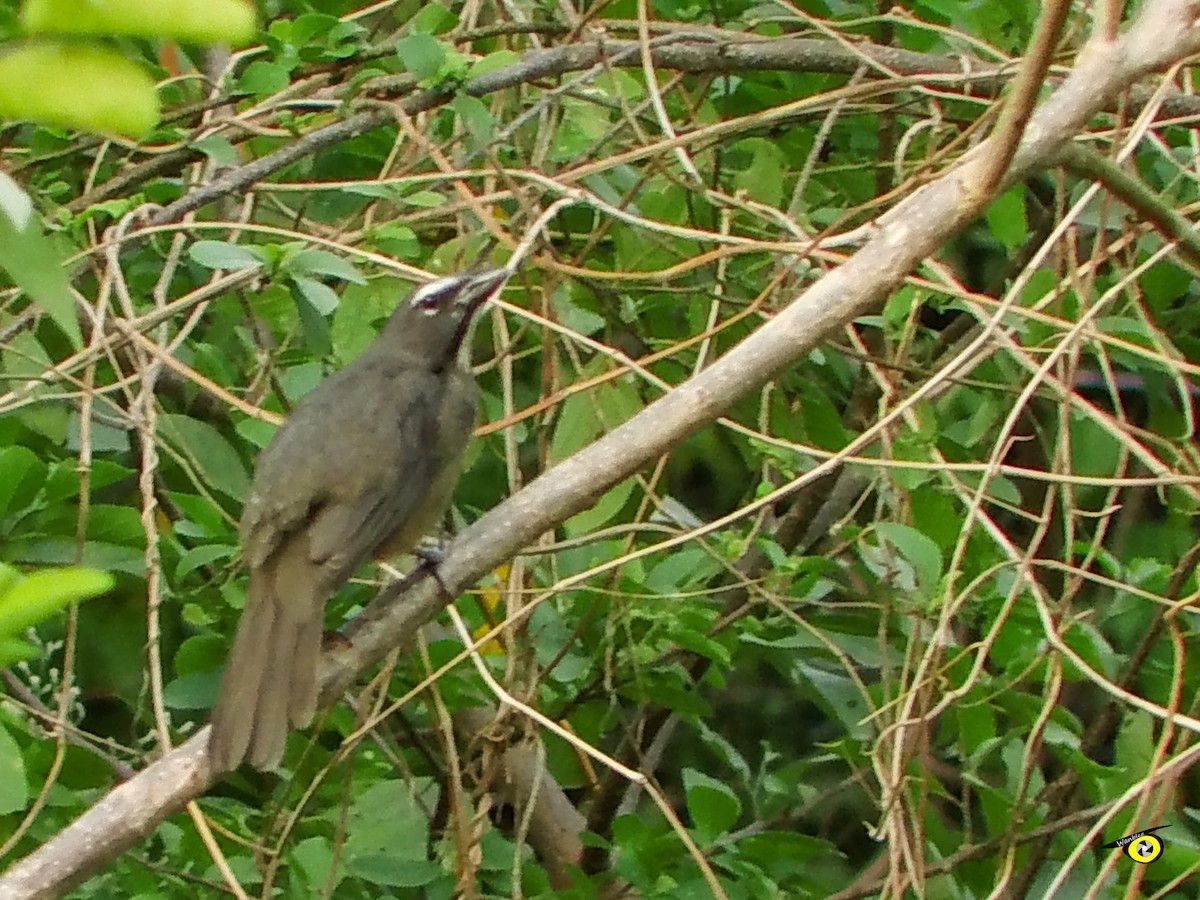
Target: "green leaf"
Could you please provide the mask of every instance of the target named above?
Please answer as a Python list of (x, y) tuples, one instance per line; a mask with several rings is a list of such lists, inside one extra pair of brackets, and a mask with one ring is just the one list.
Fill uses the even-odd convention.
[(397, 200), (401, 195), (401, 191), (396, 185), (365, 182), (350, 181), (339, 184), (339, 192), (386, 200)]
[(19, 582), (24, 577), (20, 571), (14, 567), (0, 561), (0, 596), (2, 596)]
[(290, 81), (290, 71), (287, 67), (274, 62), (256, 60), (247, 65), (237, 82), (239, 90), (257, 97), (265, 96), (276, 93), (289, 85)]
[(734, 182), (737, 188), (747, 193), (750, 197), (770, 206), (778, 206), (782, 200), (783, 188), (782, 174), (787, 170), (787, 161), (783, 150), (776, 141), (758, 137), (750, 137), (737, 142), (736, 149), (751, 153), (751, 161), (748, 167), (736, 175)]
[(205, 544), (189, 549), (182, 554), (176, 567), (175, 574), (175, 581), (180, 582), (197, 569), (207, 566), (217, 560), (232, 559), (236, 552), (236, 547), (230, 545), (212, 544)]
[(723, 669), (727, 669), (732, 661), (730, 651), (718, 641), (709, 636), (706, 632), (698, 628), (688, 628), (683, 622), (679, 625), (670, 629), (671, 638), (677, 646), (698, 656), (702, 656), (714, 661)]
[(623, 510), (635, 486), (633, 479), (627, 479), (604, 493), (590, 508), (568, 519), (563, 525), (565, 531), (568, 535), (573, 536), (590, 533), (609, 521)]
[(438, 3), (426, 3), (421, 5), (420, 10), (408, 21), (411, 32), (431, 35), (448, 31), (457, 25), (459, 21), (458, 17), (453, 11)]
[(164, 414), (159, 418), (160, 431), (180, 453), (190, 461), (207, 484), (236, 499), (244, 498), (249, 488), (249, 479), (241, 459), (233, 448), (215, 428), (207, 423), (181, 414)]
[(57, 613), (71, 603), (88, 599), (111, 590), (116, 580), (107, 572), (78, 567), (60, 569), (51, 569), (35, 572), (12, 584), (0, 599), (0, 635), (14, 636)]
[(284, 267), (285, 271), (291, 274), (313, 274), (337, 278), (357, 284), (366, 284), (366, 279), (352, 263), (330, 252), (317, 249), (304, 249), (291, 256)]
[(67, 443), (70, 412), (68, 405), (56, 401), (57, 391), (54, 386), (41, 381), (44, 374), (53, 364), (38, 335), (32, 330), (22, 330), (0, 345), (0, 371), (7, 377), (3, 380), (11, 385), (27, 378), (30, 383), (21, 389), (30, 400), (46, 400), (50, 402), (38, 402), (19, 408), (7, 421), (19, 420), (24, 426), (46, 436), (58, 447)]
[[(293, 280), (292, 288), (297, 310), (308, 347), (313, 357), (324, 358), (330, 354), (332, 347), (329, 324), (325, 316), (303, 293), (304, 288)], [(336, 305), (336, 296), (330, 291), (324, 297), (316, 296), (317, 302), (328, 303), (331, 298)]]
[[(129, 430), (115, 426), (108, 417), (93, 415), (87, 438), (88, 445), (93, 454), (110, 453), (128, 453), (130, 449)], [(68, 419), (68, 447), (73, 450), (80, 450), (84, 438), (81, 416), (72, 409)]]
[(642, 582), (644, 590), (663, 595), (672, 595), (701, 583), (712, 576), (719, 567), (718, 563), (707, 553), (696, 547), (681, 547), (668, 554), (648, 571)]
[(1028, 224), (1026, 219), (1024, 198), (1025, 186), (1021, 183), (996, 198), (987, 210), (985, 216), (991, 233), (1010, 251), (1016, 249), (1025, 241), (1028, 234)]
[(600, 425), (586, 394), (578, 393), (568, 397), (561, 406), (554, 429), (550, 451), (550, 458), (553, 463), (567, 458), (593, 440), (600, 431)]
[(964, 515), (950, 495), (939, 485), (926, 485), (913, 489), (911, 507), (914, 526), (933, 541), (943, 551), (950, 551), (962, 536), (962, 531)]
[(0, 815), (7, 815), (24, 810), (28, 804), (30, 799), (24, 760), (19, 746), (8, 730), (0, 724)]
[(584, 335), (593, 335), (605, 327), (606, 321), (603, 317), (577, 304), (572, 298), (569, 287), (566, 283), (561, 283), (555, 291), (551, 300), (556, 317), (561, 324), (570, 329)]
[(955, 734), (964, 751), (964, 757), (969, 757), (995, 737), (997, 732), (996, 714), (994, 709), (986, 703), (956, 703), (952, 710), (955, 720)]
[[(77, 560), (79, 548), (74, 537), (39, 537), (35, 539), (28, 538), (9, 541), (4, 547), (5, 555), (9, 559), (31, 564), (45, 565), (68, 566)], [(112, 572), (123, 572), (138, 578), (145, 578), (145, 558), (142, 549), (102, 541), (88, 540), (83, 545), (82, 563), (91, 568)]]
[[(595, 143), (607, 130), (609, 125), (605, 116), (598, 113), (594, 104), (570, 97), (563, 97), (560, 106), (562, 118), (558, 128), (554, 129), (551, 141), (550, 158), (554, 161), (569, 161), (589, 152)], [(628, 202), (617, 197), (617, 203)]]
[(660, 679), (650, 683), (634, 686), (622, 692), (640, 704), (652, 704), (674, 711), (686, 719), (691, 718), (699, 719), (711, 716), (713, 712), (711, 705), (692, 687)]
[(385, 851), (377, 853), (363, 854), (351, 857), (346, 860), (346, 870), (348, 875), (352, 875), (374, 884), (390, 887), (411, 888), (419, 887), (429, 884), (441, 874), (441, 868), (432, 861), (423, 859), (417, 860), (398, 857), (393, 853)]
[(379, 320), (391, 314), (396, 305), (396, 297), (409, 293), (409, 284), (398, 279), (379, 278), (366, 285), (348, 285), (343, 293), (330, 325), (330, 338), (335, 357), (344, 365), (356, 357), (377, 337), (378, 329), (375, 325)]
[(734, 792), (722, 782), (692, 768), (685, 768), (682, 773), (689, 814), (692, 822), (704, 841), (708, 843), (723, 834), (736, 823), (741, 812), (741, 804)]
[(407, 71), (421, 79), (432, 78), (438, 74), (446, 53), (446, 47), (435, 38), (427, 34), (413, 33), (401, 38), (396, 45), (396, 54)]
[(47, 466), (28, 447), (14, 446), (0, 450), (0, 517), (22, 509), (31, 503), (45, 480), (47, 473)]
[(913, 527), (898, 522), (882, 522), (875, 525), (879, 535), (895, 547), (902, 557), (913, 567), (923, 594), (930, 595), (941, 577), (942, 567), (941, 553), (936, 544), (928, 537)]
[[(400, 886), (407, 884), (406, 878), (413, 877), (423, 884), (423, 868), (419, 864), (427, 862), (424, 851), (428, 837), (428, 821), (413, 795), (413, 788), (400, 780), (386, 780), (377, 782), (363, 792), (351, 807), (346, 824), (347, 836), (344, 849), (348, 870), (378, 883)], [(436, 798), (436, 787), (426, 780), (414, 779), (413, 786)], [(417, 865), (416, 871), (409, 865)]]
[(233, 166), (239, 161), (237, 151), (228, 139), (220, 135), (210, 134), (192, 142), (192, 146), (220, 166)]
[(487, 146), (492, 140), (496, 130), (494, 119), (487, 104), (478, 98), (463, 94), (457, 94), (450, 104), (466, 128), (471, 140), (472, 147), (477, 149)]
[[(1108, 678), (1116, 678), (1121, 666), (1121, 659), (1104, 635), (1091, 624), (1084, 620), (1073, 624), (1064, 634), (1064, 642), (1079, 655), (1083, 661)], [(1087, 680), (1088, 676), (1083, 676), (1072, 663), (1067, 662), (1069, 677)]]
[(0, 211), (0, 264), (10, 275), (14, 283), (51, 317), (77, 349), (83, 344), (66, 268), (60, 256), (42, 230), (42, 221), (28, 210), (22, 219), (23, 204), (14, 191), (20, 191), (0, 172), (0, 186), (5, 188), (3, 207)]
[(180, 646), (174, 657), (173, 663), (175, 671), (178, 676), (200, 673), (213, 673), (219, 670), (225, 659), (229, 648), (228, 643), (222, 636), (213, 632), (207, 632), (187, 638)]
[(388, 253), (394, 257), (413, 261), (424, 259), (423, 247), (412, 228), (398, 221), (394, 221), (381, 224), (368, 229), (369, 237), (374, 240), (379, 249)]
[(601, 433), (609, 431), (621, 424), (642, 408), (642, 404), (635, 388), (627, 382), (619, 381), (598, 386), (594, 391), (574, 394), (563, 402), (556, 424), (551, 444), (550, 458), (556, 462), (566, 458), (590, 442)]
[(117, 52), (99, 46), (47, 42), (26, 44), (11, 50), (0, 58), (0, 117), (45, 122), (72, 128), (103, 133), (113, 132), (138, 138), (150, 131), (159, 119), (159, 102), (154, 82), (143, 69)]
[(0, 215), (5, 215), (14, 228), (22, 230), (34, 221), (34, 211), (32, 199), (15, 181), (4, 172), (0, 170)]
[(474, 79), (495, 71), (517, 64), (521, 59), (520, 54), (513, 50), (503, 49), (488, 54), (474, 61), (467, 73), (468, 79)]
[(755, 860), (774, 878), (783, 878), (789, 875), (800, 875), (811, 870), (811, 866), (820, 866), (823, 859), (828, 859), (831, 852), (837, 852), (827, 841), (818, 838), (789, 831), (768, 831), (748, 836), (737, 843), (744, 857)]
[(1171, 263), (1168, 259), (1164, 259), (1140, 273), (1138, 280), (1139, 289), (1144, 295), (1148, 303), (1152, 305), (1156, 314), (1166, 312), (1178, 299), (1187, 295), (1193, 284), (1192, 276), (1188, 271)]
[(184, 710), (204, 710), (210, 708), (215, 701), (218, 689), (219, 677), (215, 671), (182, 675), (168, 682), (163, 691), (163, 701), (169, 708)]
[[(329, 840), (324, 837), (314, 836), (293, 844), (289, 855), (291, 863), (302, 873), (309, 885), (324, 885), (336, 862)], [(317, 892), (311, 891), (309, 896)]]
[(252, 5), (240, 0), (91, 0), (81, 3), (76, 0), (25, 0), (20, 20), (30, 34), (40, 32), (91, 35), (122, 34), (149, 37), (172, 37), (189, 42), (245, 44), (253, 37), (256, 27), (256, 15)]
[(801, 412), (807, 435), (810, 441), (820, 448), (834, 451), (839, 450), (850, 442), (851, 436), (843, 426), (841, 414), (830, 400), (826, 392), (815, 384), (803, 384), (801, 388), (802, 397)]
[(315, 62), (323, 60), (346, 58), (354, 55), (358, 40), (366, 31), (355, 22), (340, 22), (336, 16), (322, 13), (306, 13), (294, 18), (288, 43), (300, 48), (300, 58), (306, 62)]
[(990, 397), (970, 391), (955, 398), (955, 405), (951, 412), (945, 416), (940, 429), (942, 437), (953, 441), (963, 447), (970, 448), (993, 435), (998, 422), (1008, 411), (999, 407)]
[(804, 686), (804, 696), (822, 709), (832, 721), (837, 721), (850, 737), (859, 740), (869, 740), (874, 732), (868, 717), (873, 710), (865, 703), (857, 685), (848, 678), (832, 671), (818, 660), (814, 664), (801, 657), (796, 662), (796, 677)]
[(189, 249), (189, 257), (200, 265), (210, 269), (224, 269), (233, 270), (261, 266), (263, 261), (262, 249), (212, 240), (202, 240), (193, 243)]
[(436, 208), (446, 204), (446, 197), (435, 191), (418, 191), (404, 196), (399, 201), (405, 204), (421, 208)]
[(11, 636), (0, 636), (0, 666), (9, 666), (21, 662), (36, 659), (42, 654), (39, 648), (27, 642)]
[(320, 281), (302, 276), (292, 276), (291, 281), (296, 290), (297, 295), (320, 315), (325, 316), (331, 314), (339, 304), (339, 298), (336, 292)]
[(806, 629), (786, 630), (777, 637), (773, 631), (760, 636), (752, 634), (742, 635), (741, 640), (746, 643), (788, 650), (803, 650), (807, 659), (830, 658), (830, 644), (864, 667), (876, 667), (899, 664), (903, 660), (889, 647), (881, 647), (878, 638), (872, 635), (856, 634), (843, 631), (839, 625), (832, 623), (821, 628), (822, 638)]
[(1140, 710), (1133, 710), (1126, 713), (1119, 730), (1115, 744), (1115, 757), (1114, 764), (1117, 771), (1125, 773), (1125, 777), (1120, 779), (1121, 786), (1126, 787), (1140, 779), (1140, 774), (1150, 770), (1154, 764), (1155, 730), (1154, 723), (1149, 714)]

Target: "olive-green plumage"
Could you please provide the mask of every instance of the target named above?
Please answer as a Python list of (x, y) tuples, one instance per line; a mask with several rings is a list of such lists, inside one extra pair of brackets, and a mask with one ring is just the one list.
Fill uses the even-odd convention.
[(444, 514), (456, 483), (476, 414), (477, 392), (466, 352), (471, 321), (482, 304), (499, 290), (509, 273), (495, 269), (433, 281), (400, 305), (369, 349), (302, 399), (257, 461), (252, 490), (241, 519), (241, 542), (250, 574), (245, 609), (227, 662), (213, 716), (209, 749), (214, 772), (230, 771), (244, 761), (262, 770), (279, 763), (288, 731), (310, 723), (318, 704), (317, 676), (326, 601), (367, 559), (388, 559), (410, 551)]

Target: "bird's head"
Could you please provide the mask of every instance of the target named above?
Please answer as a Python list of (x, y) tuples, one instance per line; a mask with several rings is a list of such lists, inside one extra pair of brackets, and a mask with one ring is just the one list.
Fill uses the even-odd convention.
[(386, 327), (391, 333), (390, 338), (413, 353), (429, 360), (432, 368), (440, 370), (468, 351), (471, 329), (477, 313), (485, 303), (498, 293), (512, 273), (507, 268), (486, 268), (440, 278), (420, 287), (398, 307)]

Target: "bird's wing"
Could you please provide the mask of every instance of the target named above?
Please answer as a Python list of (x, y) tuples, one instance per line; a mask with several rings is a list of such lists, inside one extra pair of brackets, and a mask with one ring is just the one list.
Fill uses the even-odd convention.
[(306, 528), (312, 560), (344, 578), (404, 528), (424, 505), (439, 467), (437, 403), (419, 403), (414, 396), (388, 420), (370, 423), (372, 433), (359, 452), (351, 448), (339, 464), (345, 468), (342, 478), (334, 482), (339, 488), (320, 508), (311, 512)]
[(356, 495), (329, 502), (316, 511), (306, 527), (312, 561), (332, 572), (344, 572), (346, 577), (359, 565), (368, 559), (398, 531), (423, 506), (434, 471), (433, 463), (428, 454), (419, 454), (417, 458), (410, 460), (403, 471), (395, 471), (381, 481), (367, 486)]

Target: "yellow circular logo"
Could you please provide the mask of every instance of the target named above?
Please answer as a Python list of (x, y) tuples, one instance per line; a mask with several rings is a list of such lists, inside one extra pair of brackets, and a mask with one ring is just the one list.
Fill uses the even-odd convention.
[(1125, 850), (1128, 856), (1135, 861), (1142, 864), (1147, 864), (1154, 861), (1161, 855), (1163, 848), (1163, 841), (1150, 833), (1137, 838), (1125, 846)]

